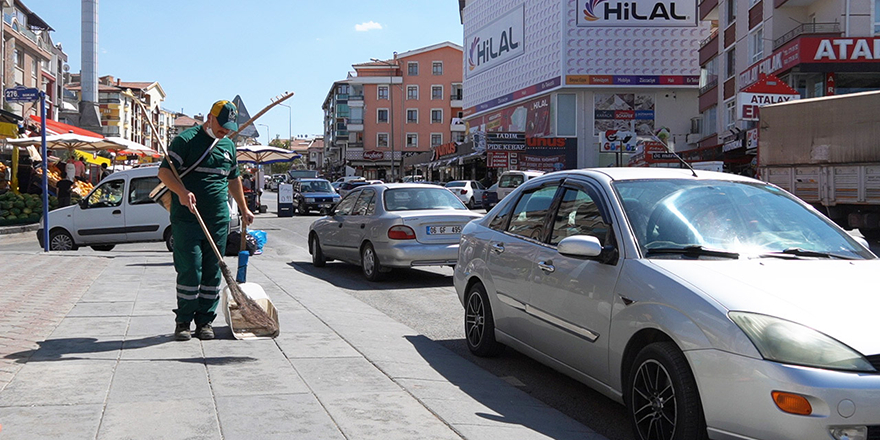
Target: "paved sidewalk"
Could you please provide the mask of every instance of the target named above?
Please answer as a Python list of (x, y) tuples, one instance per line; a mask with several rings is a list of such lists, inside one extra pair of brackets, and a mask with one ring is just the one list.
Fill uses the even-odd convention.
[[(99, 257), (73, 253), (2, 253), (7, 283), (0, 296), (0, 439), (67, 438), (71, 439), (178, 438), (215, 439), (603, 439), (599, 435), (326, 282), (301, 273), (290, 260), (251, 257), (247, 280), (261, 284), (280, 311), (281, 333), (275, 340), (234, 341), (222, 315), (215, 321), (216, 340), (179, 342), (172, 340), (175, 277), (169, 252), (110, 252)], [(296, 249), (294, 261), (308, 261), (302, 249)]]

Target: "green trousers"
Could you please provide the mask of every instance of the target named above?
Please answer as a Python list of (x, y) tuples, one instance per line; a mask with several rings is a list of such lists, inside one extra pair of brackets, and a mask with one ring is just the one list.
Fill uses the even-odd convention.
[[(218, 260), (198, 222), (178, 222), (172, 223), (173, 247), (173, 260), (177, 275), (176, 293), (177, 297), (176, 322), (187, 324), (194, 321), (197, 326), (213, 322), (216, 317), (216, 310), (218, 305), (222, 275)], [(205, 223), (221, 254), (224, 256), (228, 232), (228, 220)]]

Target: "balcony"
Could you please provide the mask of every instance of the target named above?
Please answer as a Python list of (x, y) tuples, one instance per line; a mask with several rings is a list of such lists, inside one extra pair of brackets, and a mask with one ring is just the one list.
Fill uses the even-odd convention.
[(453, 132), (465, 132), (465, 125), (463, 121), (459, 118), (452, 118), (451, 122), (450, 129)]
[(349, 95), (348, 99), (348, 103), (349, 107), (363, 107), (364, 105), (364, 96), (362, 95)]
[(360, 132), (364, 131), (364, 119), (359, 119), (349, 118), (347, 126), (348, 130), (352, 132)]
[(461, 108), (463, 105), (462, 97), (462, 93), (460, 91), (456, 93), (454, 92), (450, 96), (450, 106), (453, 108)]
[(802, 35), (819, 34), (827, 34), (839, 37), (841, 32), (839, 23), (803, 23), (782, 36), (774, 40), (774, 50), (778, 49), (782, 46), (794, 39)]
[(716, 76), (715, 78), (708, 81), (707, 82), (704, 86), (700, 87), (699, 91), (699, 95), (700, 95), (704, 94), (717, 86), (718, 82), (718, 80)]

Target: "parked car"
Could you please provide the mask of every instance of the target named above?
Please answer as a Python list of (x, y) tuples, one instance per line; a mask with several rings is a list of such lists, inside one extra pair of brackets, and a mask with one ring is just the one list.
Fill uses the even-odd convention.
[(465, 225), (453, 281), (464, 310), (466, 343), (473, 354), (491, 357), (508, 345), (584, 383), (626, 406), (636, 439), (687, 439), (714, 438), (864, 439), (880, 436), (880, 323), (876, 318), (880, 303), (875, 287), (880, 262), (862, 238), (855, 238), (796, 197), (771, 184), (741, 176), (714, 172), (651, 168), (604, 168), (555, 172), (525, 182), (482, 219)]
[[(160, 183), (158, 176), (159, 166), (149, 166), (114, 172), (104, 179), (78, 204), (56, 209), (49, 214), (49, 249), (57, 251), (76, 250), (81, 246), (89, 246), (98, 251), (110, 251), (118, 244), (144, 242), (165, 242), (169, 252), (173, 249), (169, 212), (149, 197), (149, 193)], [(236, 203), (232, 197), (228, 197), (230, 220), (230, 232), (240, 228), (240, 217)], [(37, 234), (38, 241), (43, 248), (43, 219)]]
[(293, 182), (293, 203), (295, 212), (301, 215), (306, 215), (312, 210), (319, 210), (322, 214), (329, 211), (341, 198), (332, 187), (329, 181), (325, 179), (300, 178)]
[(366, 180), (362, 178), (358, 180), (352, 180), (346, 181), (341, 184), (337, 190), (340, 196), (344, 196), (343, 197), (355, 188), (362, 186), (383, 182), (376, 180)]
[(412, 183), (370, 184), (355, 188), (340, 201), (330, 214), (315, 221), (310, 227), (308, 238), (309, 248), (314, 266), (323, 267), (328, 260), (340, 260), (361, 266), (364, 276), (371, 281), (378, 281), (393, 268), (406, 268), (424, 266), (451, 266), (456, 264), (461, 230), (464, 224), (481, 216), (472, 212), (453, 194), (442, 187)]
[(269, 190), (276, 192), (278, 191), (278, 186), (283, 183), (288, 183), (288, 178), (286, 174), (273, 174), (269, 182)]
[(533, 178), (543, 175), (545, 173), (538, 171), (521, 171), (516, 170), (503, 172), (499, 177), (497, 190), (496, 191), (498, 200), (502, 199), (520, 185)]
[(460, 200), (467, 205), (469, 209), (474, 209), (478, 204), (482, 203), (482, 194), (485, 189), (480, 182), (471, 180), (458, 180), (446, 183), (445, 187), (457, 195)]
[(482, 193), (481, 202), (482, 206), (484, 210), (488, 211), (497, 204), (498, 200), (497, 189), (499, 184), (494, 183)]

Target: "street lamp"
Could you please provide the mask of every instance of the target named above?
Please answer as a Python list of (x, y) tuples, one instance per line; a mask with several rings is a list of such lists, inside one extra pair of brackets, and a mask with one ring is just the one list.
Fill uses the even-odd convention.
[(288, 108), (289, 118), (289, 130), (288, 134), (289, 146), (292, 147), (292, 125), (291, 108), (289, 105), (285, 105), (285, 104), (280, 103), (277, 105)]
[(258, 125), (266, 127), (267, 131), (267, 140), (265, 144), (266, 145), (270, 145), (271, 137), (270, 139), (269, 126), (266, 124), (259, 123), (255, 125)]
[(371, 61), (384, 64), (391, 68), (389, 71), (389, 84), (388, 89), (390, 104), (389, 116), (390, 120), (390, 128), (391, 134), (389, 142), (390, 142), (391, 158), (391, 181), (393, 182), (395, 171), (394, 167), (395, 163), (395, 159), (394, 155), (395, 151), (394, 144), (394, 108), (392, 95), (394, 71), (395, 65), (387, 61), (380, 60), (376, 58), (371, 58)]

